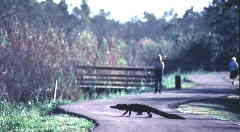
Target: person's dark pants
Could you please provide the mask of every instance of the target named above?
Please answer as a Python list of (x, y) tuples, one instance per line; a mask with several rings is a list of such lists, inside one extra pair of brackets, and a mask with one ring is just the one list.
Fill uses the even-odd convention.
[(163, 71), (161, 69), (157, 69), (155, 72), (155, 82), (156, 80), (155, 85), (155, 93), (161, 93), (162, 89), (162, 81)]
[(234, 70), (236, 71), (230, 71), (230, 79), (234, 79), (233, 80), (237, 78), (238, 74), (238, 70)]

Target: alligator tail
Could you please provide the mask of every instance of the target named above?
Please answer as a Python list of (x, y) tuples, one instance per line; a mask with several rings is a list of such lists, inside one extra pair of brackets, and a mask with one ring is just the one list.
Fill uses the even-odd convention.
[(185, 119), (185, 118), (176, 114), (172, 114), (168, 113), (155, 109), (151, 112), (167, 118), (170, 119)]

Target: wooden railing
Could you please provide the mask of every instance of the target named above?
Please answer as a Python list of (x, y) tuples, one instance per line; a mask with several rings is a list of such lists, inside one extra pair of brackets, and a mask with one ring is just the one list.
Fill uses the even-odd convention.
[(135, 89), (143, 87), (155, 87), (155, 82), (154, 73), (155, 69), (152, 67), (115, 67), (95, 66), (76, 66), (76, 69), (78, 69), (78, 87), (82, 88), (86, 88), (107, 89)]

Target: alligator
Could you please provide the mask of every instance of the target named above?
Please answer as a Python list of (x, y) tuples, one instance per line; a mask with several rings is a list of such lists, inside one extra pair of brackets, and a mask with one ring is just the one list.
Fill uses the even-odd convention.
[(127, 114), (128, 113), (129, 113), (128, 117), (130, 117), (132, 111), (137, 113), (137, 115), (142, 115), (144, 111), (145, 112), (147, 113), (149, 118), (153, 117), (152, 116), (151, 112), (152, 113), (165, 117), (171, 119), (185, 119), (184, 117), (174, 114), (170, 114), (159, 110), (150, 106), (149, 106), (142, 104), (116, 104), (118, 105), (110, 106), (110, 108), (121, 110), (125, 110), (125, 112), (121, 115), (123, 116)]

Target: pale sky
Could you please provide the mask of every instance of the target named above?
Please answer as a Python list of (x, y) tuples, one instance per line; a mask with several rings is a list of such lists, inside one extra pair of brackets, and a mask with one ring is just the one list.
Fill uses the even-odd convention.
[[(142, 17), (144, 12), (146, 11), (152, 13), (157, 17), (161, 17), (163, 15), (164, 11), (168, 11), (172, 9), (179, 15), (177, 16), (182, 16), (185, 12), (185, 10), (190, 9), (188, 8), (194, 7), (194, 11), (201, 11), (203, 8), (208, 6), (212, 0), (87, 0), (88, 5), (90, 6), (91, 12), (93, 14), (98, 14), (100, 9), (104, 9), (105, 11), (110, 12), (110, 18), (123, 22), (127, 21), (131, 18), (136, 16), (140, 18)], [(72, 6), (77, 6), (79, 7), (82, 0), (66, 0), (66, 2)], [(61, 0), (52, 0), (58, 2)], [(40, 0), (38, 1), (42, 1), (44, 0)]]

